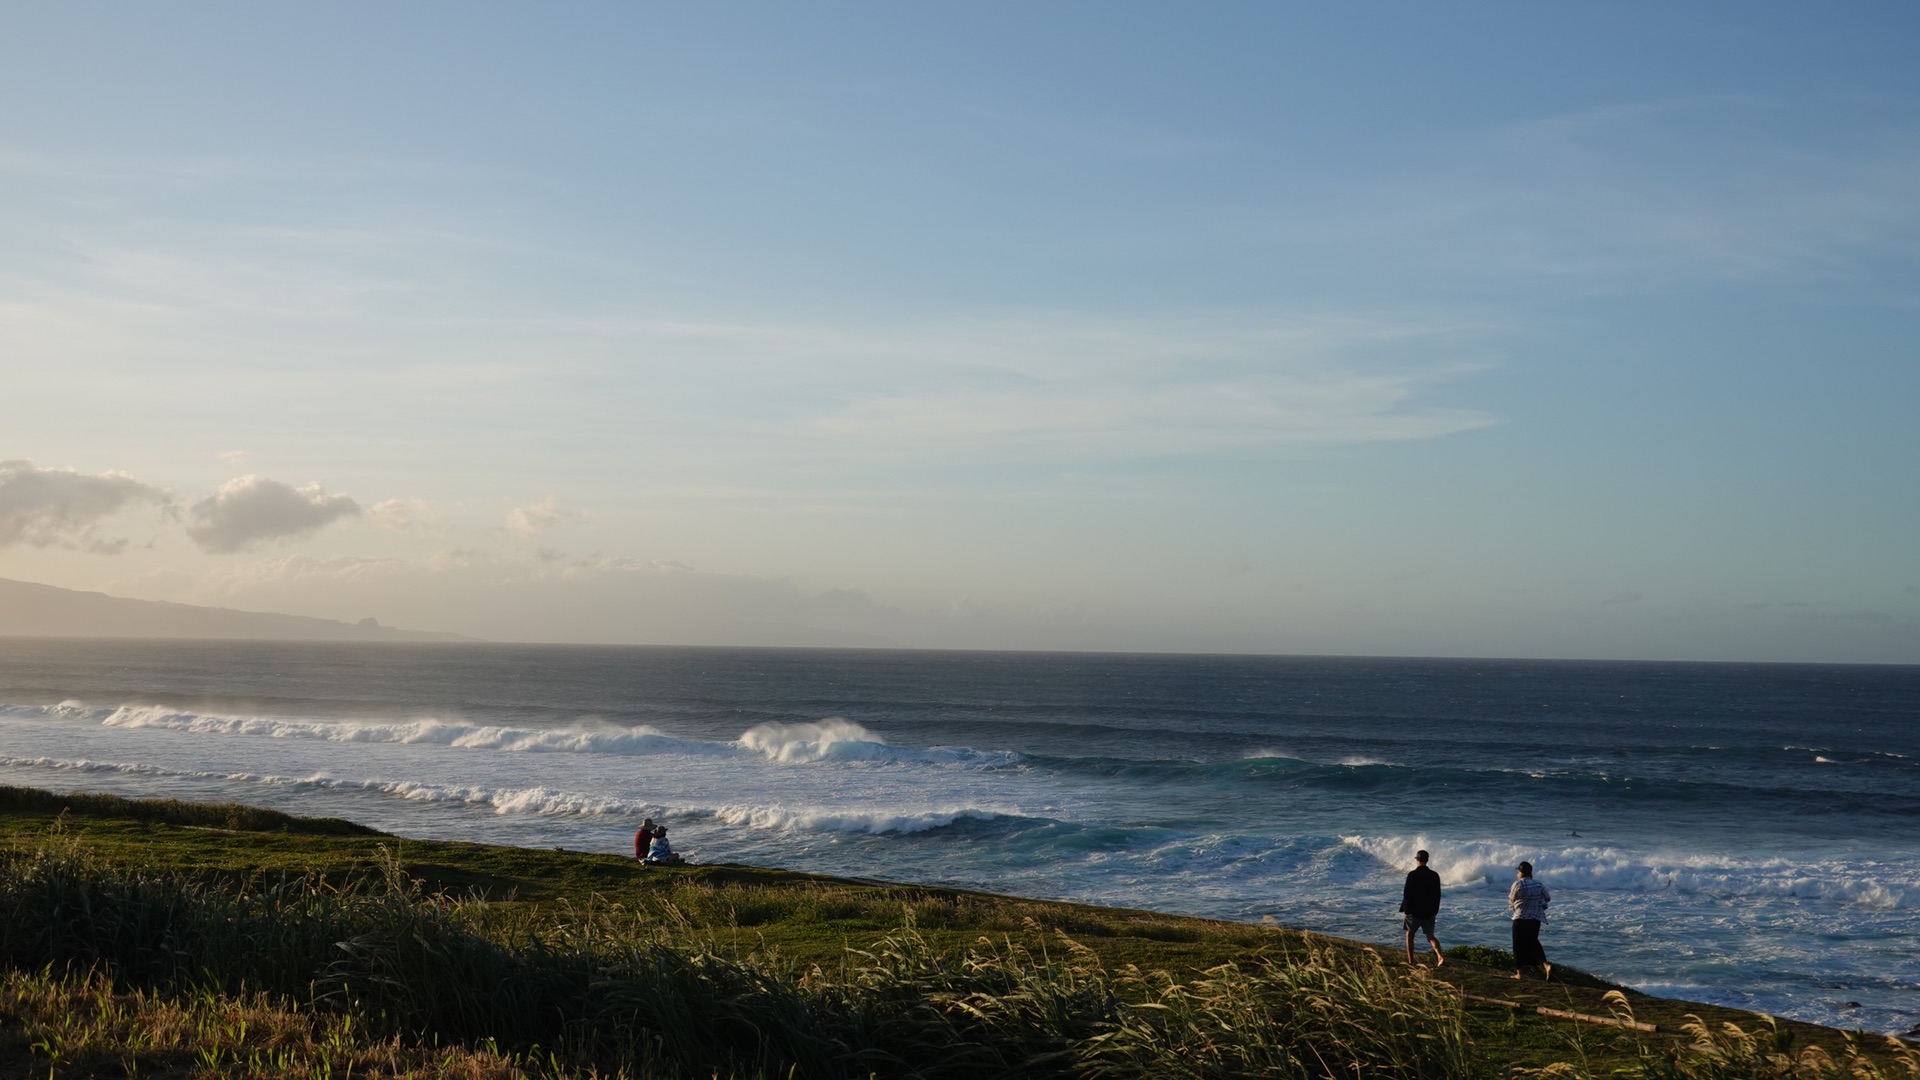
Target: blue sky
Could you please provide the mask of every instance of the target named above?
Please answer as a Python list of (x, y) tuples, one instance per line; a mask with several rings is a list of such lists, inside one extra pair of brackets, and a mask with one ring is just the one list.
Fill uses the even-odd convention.
[(1545, 7), (983, 5), (631, 6), (18, 5), (0, 12), (0, 461), (0, 575), (140, 596), (548, 640), (1920, 662), (1919, 426), (1920, 15), (1909, 5)]

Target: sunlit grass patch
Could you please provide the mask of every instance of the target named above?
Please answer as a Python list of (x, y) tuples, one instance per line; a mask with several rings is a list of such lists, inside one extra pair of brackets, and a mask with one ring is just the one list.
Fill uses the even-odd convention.
[(166, 994), (143, 990), (124, 991), (100, 974), (0, 971), (0, 1060), (31, 1061), (38, 1076), (87, 1075), (249, 1077), (411, 1077), (453, 1080), (506, 1080), (546, 1073), (488, 1048), (419, 1046), (396, 1038), (374, 1038), (349, 1014), (300, 1008), (264, 995), (228, 996), (210, 992)]

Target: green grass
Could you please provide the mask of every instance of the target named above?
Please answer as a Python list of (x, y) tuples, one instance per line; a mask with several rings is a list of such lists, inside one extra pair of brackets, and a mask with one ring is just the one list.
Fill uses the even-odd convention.
[[(1505, 954), (1456, 947), (1446, 969), (1409, 968), (1395, 950), (1266, 927), (732, 866), (645, 868), (621, 857), (397, 839), (334, 820), (319, 822), (245, 808), (0, 791), (0, 1074), (327, 1075), (536, 1075), (914, 1077), (1500, 1076), (1519, 1069), (1598, 1077), (1920, 1077), (1913, 1054), (1822, 1028), (1619, 992), (1567, 968), (1556, 984), (1509, 981)], [(1663, 1028), (1655, 1036), (1545, 1017), (1533, 1005), (1603, 1016), (1628, 1011)], [(1521, 1009), (1475, 1002), (1462, 993), (1528, 1004)]]
[(103, 818), (251, 832), (281, 832), (331, 836), (381, 836), (380, 831), (342, 819), (297, 817), (278, 811), (239, 804), (205, 804), (168, 800), (130, 800), (110, 794), (84, 793), (59, 794), (37, 789), (0, 785), (0, 814), (23, 815), (53, 813), (92, 818)]

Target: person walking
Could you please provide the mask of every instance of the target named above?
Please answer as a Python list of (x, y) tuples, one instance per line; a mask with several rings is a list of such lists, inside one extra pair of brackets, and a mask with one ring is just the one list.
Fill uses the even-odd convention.
[(1541, 926), (1546, 920), (1546, 909), (1552, 898), (1544, 885), (1533, 878), (1533, 865), (1526, 860), (1517, 865), (1517, 877), (1510, 889), (1508, 899), (1512, 922), (1512, 947), (1516, 968), (1513, 979), (1523, 979), (1525, 967), (1541, 966), (1544, 980), (1551, 981), (1552, 966), (1547, 960), (1539, 938)]
[(1441, 945), (1435, 934), (1435, 922), (1441, 901), (1441, 883), (1438, 873), (1428, 868), (1429, 854), (1425, 849), (1415, 852), (1416, 867), (1408, 873), (1403, 890), (1403, 898), (1399, 909), (1403, 916), (1406, 954), (1409, 964), (1416, 963), (1414, 947), (1416, 929), (1423, 933), (1435, 956), (1435, 967), (1445, 966), (1445, 959)]

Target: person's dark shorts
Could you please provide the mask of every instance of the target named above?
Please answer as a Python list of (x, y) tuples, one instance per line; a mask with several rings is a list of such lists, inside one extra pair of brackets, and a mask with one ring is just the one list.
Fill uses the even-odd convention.
[(1410, 934), (1416, 931), (1423, 933), (1426, 939), (1430, 942), (1435, 938), (1435, 926), (1436, 916), (1418, 917), (1411, 915), (1404, 915), (1403, 920), (1404, 930)]

